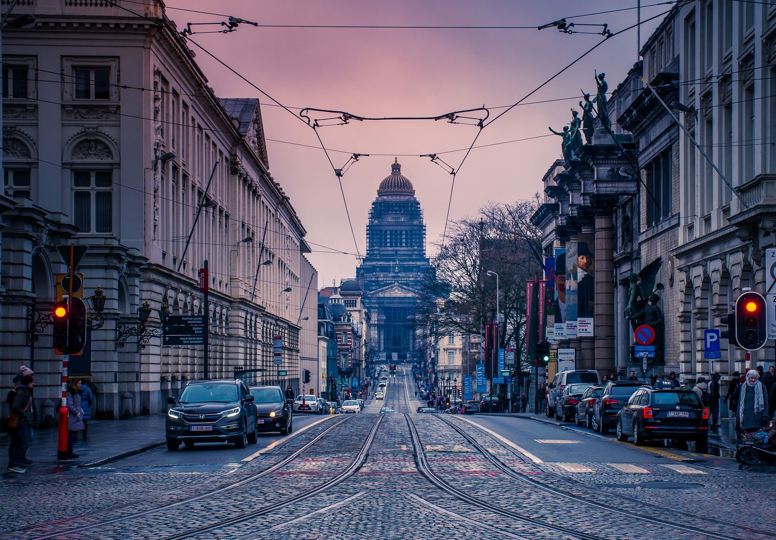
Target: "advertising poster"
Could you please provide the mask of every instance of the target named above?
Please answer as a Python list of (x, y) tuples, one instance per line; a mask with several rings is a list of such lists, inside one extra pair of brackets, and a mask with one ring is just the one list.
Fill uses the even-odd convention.
[(557, 333), (557, 325), (565, 323), (566, 305), (566, 279), (565, 248), (558, 247), (554, 249), (553, 288), (553, 307), (552, 311), (553, 319), (556, 330), (556, 337), (561, 337), (565, 336), (565, 330), (562, 336)]
[(464, 400), (473, 400), (473, 395), (472, 378), (469, 374), (464, 376), (463, 386)]
[(572, 338), (577, 336), (577, 297), (578, 293), (577, 270), (575, 263), (577, 256), (577, 240), (567, 242), (565, 256), (565, 315), (564, 319), (565, 325), (565, 333), (566, 337)]

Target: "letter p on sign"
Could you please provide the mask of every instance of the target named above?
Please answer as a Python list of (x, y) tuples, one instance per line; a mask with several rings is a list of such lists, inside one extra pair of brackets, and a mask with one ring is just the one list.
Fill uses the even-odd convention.
[(704, 358), (709, 359), (717, 359), (721, 358), (720, 351), (720, 329), (706, 329), (704, 332)]

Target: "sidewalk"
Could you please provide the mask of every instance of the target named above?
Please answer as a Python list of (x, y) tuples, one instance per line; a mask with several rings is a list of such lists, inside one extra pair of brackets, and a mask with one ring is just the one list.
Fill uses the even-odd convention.
[[(148, 415), (122, 420), (93, 420), (88, 423), (88, 440), (84, 442), (80, 438), (73, 449), (80, 457), (71, 461), (57, 462), (57, 448), (58, 432), (57, 428), (52, 428), (34, 431), (32, 442), (26, 456), (35, 463), (27, 472), (44, 473), (50, 472), (56, 467), (58, 471), (63, 466), (91, 467), (100, 465), (165, 444), (164, 425), (165, 419), (164, 415)], [(0, 468), (0, 473), (5, 472), (7, 464), (7, 454), (8, 438), (4, 437), (0, 446)]]

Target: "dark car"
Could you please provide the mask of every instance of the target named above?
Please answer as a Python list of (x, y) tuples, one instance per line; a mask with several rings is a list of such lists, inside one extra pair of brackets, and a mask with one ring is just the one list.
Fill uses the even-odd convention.
[(470, 401), (465, 402), (463, 406), (463, 414), (469, 415), (471, 414), (475, 414), (480, 412), (480, 406), (478, 402), (473, 400), (468, 400)]
[(578, 383), (574, 384), (568, 384), (564, 389), (560, 396), (556, 400), (556, 404), (555, 417), (560, 420), (561, 419), (566, 422), (570, 422), (575, 415), (576, 407), (585, 391), (591, 386), (591, 383)]
[(627, 402), (631, 395), (645, 384), (637, 381), (610, 381), (605, 386), (601, 396), (595, 404), (592, 419), (592, 428), (602, 434), (606, 434), (610, 428), (615, 426), (618, 412)]
[(602, 386), (590, 386), (585, 390), (584, 394), (580, 397), (579, 401), (576, 405), (575, 412), (575, 425), (583, 425), (588, 428), (592, 428), (592, 416), (594, 409), (596, 403), (602, 394), (604, 387)]
[(628, 402), (619, 413), (617, 421), (617, 440), (626, 441), (630, 437), (637, 446), (651, 439), (695, 440), (697, 452), (705, 452), (707, 448), (709, 409), (704, 405), (693, 390), (640, 388), (630, 398)]
[(259, 386), (250, 388), (250, 392), (254, 398), (257, 411), (256, 425), (257, 431), (278, 431), (284, 435), (292, 432), (293, 426), (293, 419), (292, 404), (288, 402), (279, 386)]
[(177, 450), (182, 442), (189, 448), (197, 442), (222, 442), (233, 443), (239, 448), (243, 448), (249, 443), (257, 442), (256, 419), (256, 410), (254, 399), (243, 382), (236, 380), (213, 380), (211, 381), (192, 381), (184, 389), (180, 398), (169, 397), (167, 402), (171, 405), (166, 418), (166, 440), (168, 450)]
[(500, 404), (498, 396), (486, 396), (481, 400), (479, 404), (479, 408), (481, 412), (500, 412)]

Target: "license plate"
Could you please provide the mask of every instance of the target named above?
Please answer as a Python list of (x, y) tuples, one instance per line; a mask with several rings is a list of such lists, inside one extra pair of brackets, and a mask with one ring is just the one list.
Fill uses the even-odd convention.
[(213, 426), (209, 425), (192, 425), (191, 427), (191, 431), (194, 432), (208, 432), (213, 430)]
[(685, 411), (669, 411), (667, 414), (668, 417), (675, 417), (688, 418), (689, 416), (689, 412)]
[(258, 418), (257, 420), (257, 424), (263, 424), (269, 420), (262, 418)]

